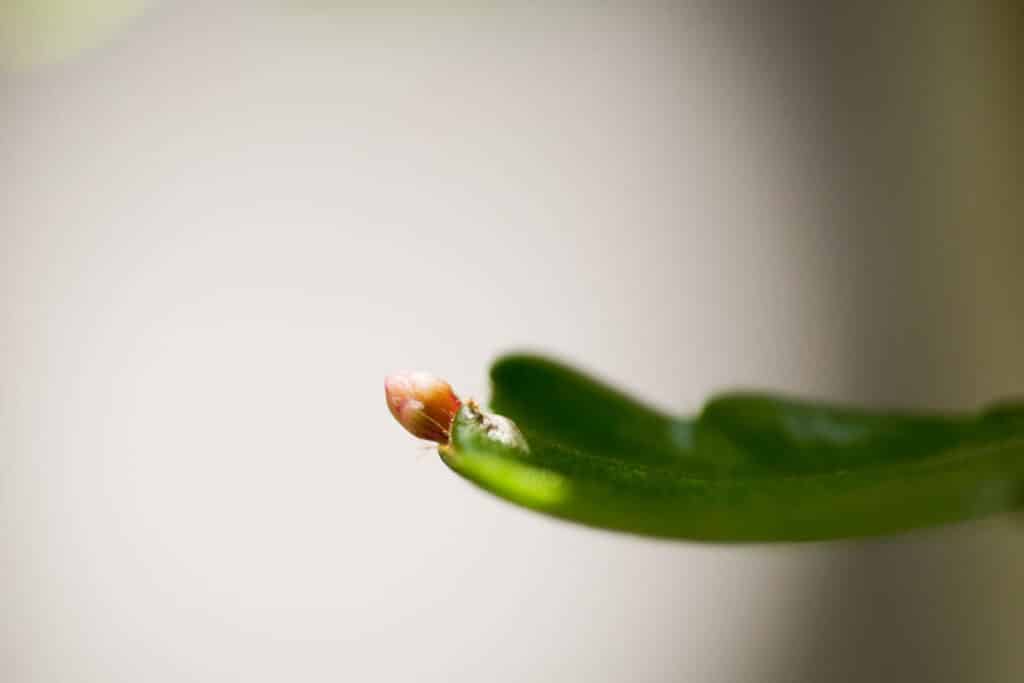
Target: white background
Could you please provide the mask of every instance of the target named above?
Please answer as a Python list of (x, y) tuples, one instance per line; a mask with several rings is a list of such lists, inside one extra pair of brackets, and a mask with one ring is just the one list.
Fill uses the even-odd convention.
[[(374, 11), (304, 6), (288, 10), (197, 3), (157, 7), (93, 50), (5, 77), (0, 231), (0, 670), (11, 683), (147, 681), (568, 681), (1019, 680), (1024, 664), (1011, 642), (1021, 623), (1022, 530), (1003, 518), (900, 539), (790, 547), (720, 547), (651, 541), (575, 527), (513, 508), (460, 481), (394, 424), (383, 403), (382, 376), (396, 369), (426, 369), (449, 378), (461, 394), (487, 398), (486, 366), (500, 351), (527, 348), (560, 354), (672, 411), (694, 411), (713, 390), (746, 385), (826, 398), (965, 408), (1021, 387), (1020, 359), (976, 375), (964, 369), (993, 349), (1020, 348), (1021, 330), (997, 315), (998, 341), (930, 347), (933, 357), (955, 359), (943, 381), (912, 349), (954, 316), (944, 307), (890, 359), (892, 335), (867, 339), (860, 327), (872, 277), (835, 223), (827, 154), (821, 158), (803, 87), (783, 56), (761, 51), (706, 10), (608, 9)], [(892, 366), (918, 367), (917, 383), (864, 382), (874, 369), (854, 360), (865, 347)], [(937, 281), (962, 275), (955, 260), (920, 267)]]

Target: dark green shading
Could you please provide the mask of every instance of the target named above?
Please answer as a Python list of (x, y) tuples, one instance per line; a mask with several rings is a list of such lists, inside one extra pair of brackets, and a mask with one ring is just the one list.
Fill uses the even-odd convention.
[(492, 368), (492, 410), (515, 420), (531, 445), (529, 454), (493, 445), (463, 410), (453, 428), (453, 447), (441, 451), (447, 465), (483, 488), (525, 507), (593, 526), (662, 537), (714, 541), (799, 541), (894, 533), (931, 525), (960, 521), (1009, 510), (1024, 501), (1024, 402), (1003, 402), (974, 415), (925, 415), (882, 413), (760, 394), (733, 393), (711, 399), (695, 419), (676, 418), (662, 413), (593, 378), (550, 359), (519, 354), (500, 359)]

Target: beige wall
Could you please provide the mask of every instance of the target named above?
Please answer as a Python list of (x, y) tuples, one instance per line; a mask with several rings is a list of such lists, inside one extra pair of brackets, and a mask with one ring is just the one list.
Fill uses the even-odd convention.
[[(13, 683), (141, 681), (621, 681), (1020, 680), (1024, 664), (1012, 640), (1021, 625), (1022, 530), (1004, 518), (900, 539), (794, 547), (727, 548), (658, 542), (576, 528), (512, 508), (470, 488), (406, 438), (383, 408), (381, 378), (396, 368), (421, 367), (445, 375), (464, 393), (486, 396), (486, 363), (502, 350), (527, 346), (565, 355), (673, 410), (693, 411), (712, 390), (750, 385), (823, 397), (960, 408), (1023, 388), (1021, 278), (1007, 252), (1021, 237), (996, 198), (976, 215), (951, 174), (914, 181), (956, 206), (930, 234), (927, 201), (882, 193), (870, 180), (937, 166), (867, 134), (892, 114), (882, 106), (865, 118), (840, 116), (847, 101), (873, 101), (873, 82), (837, 87), (833, 76), (883, 71), (843, 57), (869, 13), (845, 23), (794, 5), (781, 12), (638, 7), (363, 11), (309, 3), (288, 9), (197, 2), (159, 5), (91, 49), (3, 76), (0, 183), (0, 672)], [(963, 97), (985, 111), (1003, 81)], [(898, 32), (878, 39), (881, 50), (901, 45)], [(915, 98), (897, 111), (931, 111)]]

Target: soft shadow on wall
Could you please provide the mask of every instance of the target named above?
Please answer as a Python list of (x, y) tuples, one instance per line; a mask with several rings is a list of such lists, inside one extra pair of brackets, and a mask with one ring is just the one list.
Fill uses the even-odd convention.
[[(832, 184), (821, 197), (832, 206), (832, 219), (823, 234), (834, 268), (829, 286), (835, 305), (843, 311), (850, 398), (871, 404), (949, 410), (973, 410), (994, 398), (1024, 394), (1024, 271), (1018, 263), (1024, 248), (1024, 197), (1020, 192), (1024, 69), (1021, 7), (1011, 2), (823, 3), (793, 2), (740, 8), (724, 15), (740, 35), (784, 64), (788, 83), (801, 97), (810, 136), (821, 141), (809, 160)], [(818, 579), (810, 580), (790, 646), (778, 662), (778, 676), (803, 681), (979, 681), (1009, 683), (1024, 675), (1024, 655), (1015, 643), (1024, 625), (1024, 597), (1015, 587), (1024, 571), (1024, 526), (1016, 515), (902, 537), (829, 545), (804, 551)]]

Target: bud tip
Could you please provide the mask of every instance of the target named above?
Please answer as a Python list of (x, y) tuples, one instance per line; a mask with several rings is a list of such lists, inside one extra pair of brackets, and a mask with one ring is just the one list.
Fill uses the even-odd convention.
[(388, 408), (397, 421), (408, 431), (416, 437), (444, 444), (449, 443), (451, 426), (460, 407), (461, 403), (449, 384), (444, 380), (425, 372), (407, 372), (389, 375), (385, 379), (385, 391)]

